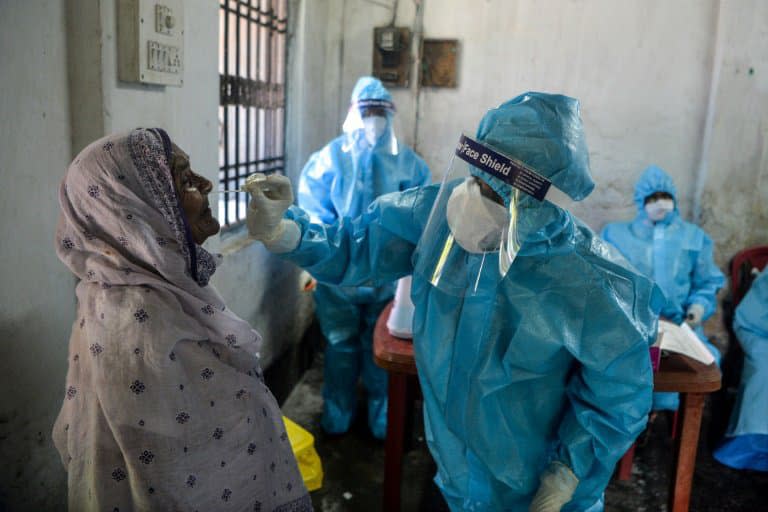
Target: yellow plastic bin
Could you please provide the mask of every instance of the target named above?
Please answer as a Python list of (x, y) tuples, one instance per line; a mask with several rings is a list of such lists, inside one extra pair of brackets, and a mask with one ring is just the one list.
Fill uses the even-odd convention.
[(321, 461), (314, 447), (314, 438), (311, 433), (292, 421), (283, 415), (284, 422), (291, 446), (304, 482), (309, 491), (314, 491), (322, 487), (323, 473)]

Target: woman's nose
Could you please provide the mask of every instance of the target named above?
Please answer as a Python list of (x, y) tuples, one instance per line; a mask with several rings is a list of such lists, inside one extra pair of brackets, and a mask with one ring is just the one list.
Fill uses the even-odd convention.
[(211, 192), (213, 186), (211, 181), (208, 180), (204, 178), (201, 178), (199, 182), (197, 187), (200, 192), (204, 194), (207, 194)]

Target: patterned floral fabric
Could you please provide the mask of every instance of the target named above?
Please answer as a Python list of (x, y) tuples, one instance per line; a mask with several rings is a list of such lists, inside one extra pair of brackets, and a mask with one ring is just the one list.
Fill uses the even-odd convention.
[(278, 405), (262, 379), (257, 357), (262, 338), (248, 324), (229, 311), (216, 291), (206, 283), (215, 269), (214, 258), (191, 240), (175, 191), (168, 163), (168, 143), (158, 131), (140, 129), (124, 135), (111, 136), (91, 144), (71, 163), (60, 189), (61, 213), (56, 240), (59, 257), (80, 280), (76, 289), (78, 308), (70, 340), (69, 366), (62, 407), (52, 435), (68, 474), (70, 511), (215, 511), (308, 511), (313, 509), (288, 442)]

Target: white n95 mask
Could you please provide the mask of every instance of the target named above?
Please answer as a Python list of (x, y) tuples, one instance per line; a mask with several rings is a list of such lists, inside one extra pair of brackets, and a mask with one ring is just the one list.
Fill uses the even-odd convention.
[(364, 128), (365, 138), (369, 145), (374, 146), (379, 139), (385, 132), (387, 124), (387, 118), (382, 116), (369, 116), (362, 119)]
[(657, 222), (663, 220), (668, 214), (674, 210), (674, 200), (670, 199), (661, 199), (647, 203), (644, 208), (649, 219), (653, 222)]
[(482, 195), (479, 184), (473, 178), (469, 178), (453, 189), (446, 205), (446, 219), (450, 230), (457, 243), (466, 251), (472, 253), (481, 253), (498, 250), (502, 234), (509, 224), (509, 214), (506, 208)]

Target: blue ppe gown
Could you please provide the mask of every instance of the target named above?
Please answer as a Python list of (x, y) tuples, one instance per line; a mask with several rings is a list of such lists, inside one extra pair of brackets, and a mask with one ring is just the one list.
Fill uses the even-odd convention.
[[(374, 364), (372, 354), (372, 334), (378, 316), (394, 294), (393, 283), (383, 283), (376, 287), (343, 287), (320, 283), (315, 293), (318, 321), (328, 344), (325, 351), (322, 425), (329, 434), (347, 432), (356, 408), (357, 381), (361, 376), (368, 394), (368, 422), (373, 435), (380, 439), (386, 437), (387, 373)], [(348, 130), (311, 156), (301, 173), (298, 191), (298, 203), (315, 222), (331, 223), (342, 217), (357, 217), (380, 195), (430, 183), (430, 173), (425, 163), (411, 148), (399, 143), (392, 132), (392, 113), (387, 111), (387, 127), (374, 146), (367, 142), (359, 125), (348, 128), (352, 123), (344, 123)], [(363, 76), (358, 82), (352, 94), (352, 110), (360, 100), (376, 100), (391, 101), (391, 96), (378, 79)]]
[[(642, 174), (636, 185), (634, 199), (639, 213), (633, 221), (611, 223), (605, 226), (601, 234), (602, 238), (614, 246), (642, 273), (652, 278), (662, 290), (667, 300), (661, 312), (661, 317), (679, 324), (683, 322), (689, 305), (700, 304), (704, 309), (703, 321), (709, 318), (716, 309), (716, 294), (725, 282), (724, 276), (713, 260), (713, 242), (702, 229), (681, 219), (677, 206), (677, 191), (672, 179), (667, 173), (657, 166), (649, 166)], [(654, 223), (649, 220), (644, 208), (645, 198), (656, 192), (667, 192), (675, 199), (675, 210), (671, 212), (661, 221)], [(679, 403), (679, 394), (666, 393), (654, 393), (654, 410), (677, 410)], [(700, 324), (693, 329), (715, 358), (719, 366), (720, 352), (708, 341)]]
[[(526, 240), (504, 278), (492, 265), (483, 266), (479, 279), (485, 294), (458, 296), (444, 292), (415, 270), (423, 256), (416, 248), (440, 187), (433, 185), (381, 196), (359, 218), (342, 217), (331, 225), (314, 224), (303, 210), (293, 207), (285, 215), (297, 223), (302, 234), (298, 247), (282, 256), (308, 270), (320, 280), (343, 286), (380, 285), (413, 273), (414, 349), (423, 396), (426, 439), (438, 469), (435, 479), (452, 510), (526, 511), (539, 485), (539, 477), (552, 461), (561, 461), (580, 479), (574, 495), (563, 511), (602, 510), (602, 494), (617, 461), (644, 428), (651, 407), (652, 375), (648, 348), (657, 332), (657, 313), (664, 299), (650, 280), (636, 273), (622, 260), (611, 259), (611, 250), (587, 227), (569, 213), (549, 204), (547, 223)], [(551, 166), (564, 174), (547, 174), (554, 183), (573, 197), (585, 196), (591, 189), (585, 145), (581, 155), (569, 155), (572, 139), (547, 140), (547, 120), (567, 116), (569, 108), (578, 114), (577, 103), (558, 112), (564, 98), (530, 93), (487, 113), (477, 139), (492, 140), (499, 130), (512, 130), (525, 150), (542, 143), (552, 154), (565, 147), (564, 160)], [(518, 112), (532, 119), (527, 126), (516, 122)], [(493, 145), (504, 151), (504, 136)]]
[(734, 468), (768, 471), (768, 271), (764, 270), (753, 283), (749, 291), (737, 307), (734, 323), (734, 330), (744, 351), (744, 363), (739, 391), (725, 439), (714, 453), (715, 458), (722, 463)]

